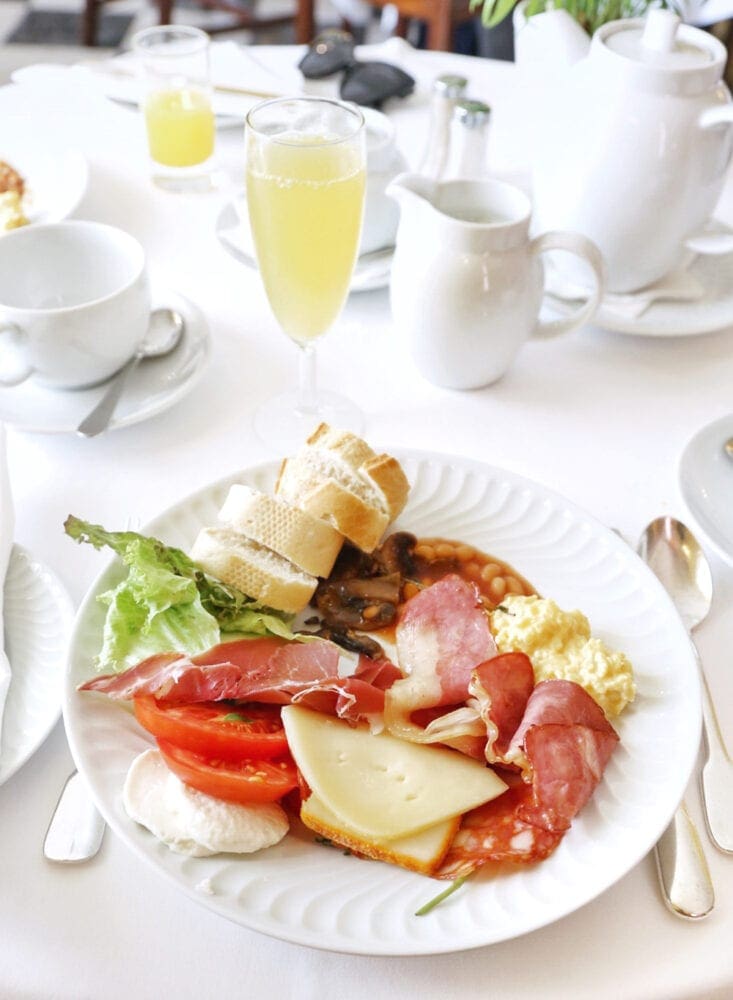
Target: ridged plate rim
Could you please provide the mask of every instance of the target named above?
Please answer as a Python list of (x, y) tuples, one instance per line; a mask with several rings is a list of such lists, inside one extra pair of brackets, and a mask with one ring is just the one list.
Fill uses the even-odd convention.
[(74, 608), (70, 597), (54, 573), (22, 546), (15, 544), (12, 549), (4, 587), (3, 615), (6, 650), (9, 656), (12, 674), (3, 720), (0, 760), (0, 785), (12, 777), (27, 761), (43, 743), (60, 717), (67, 644), (74, 618)]

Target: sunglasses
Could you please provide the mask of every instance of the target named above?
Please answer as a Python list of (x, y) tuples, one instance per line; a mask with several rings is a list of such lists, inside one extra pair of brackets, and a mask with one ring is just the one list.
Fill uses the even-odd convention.
[(322, 79), (343, 71), (339, 92), (340, 98), (363, 106), (379, 108), (386, 99), (393, 97), (406, 97), (414, 91), (415, 80), (400, 68), (391, 64), (382, 62), (359, 62), (354, 55), (355, 39), (347, 32), (334, 30), (321, 33), (310, 44), (308, 50), (297, 66), (307, 79)]

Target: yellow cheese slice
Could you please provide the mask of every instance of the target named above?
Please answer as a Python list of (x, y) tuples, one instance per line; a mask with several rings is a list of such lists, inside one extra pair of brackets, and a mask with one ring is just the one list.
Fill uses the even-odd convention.
[(501, 794), (508, 787), (485, 765), (446, 748), (409, 743), (385, 733), (373, 736), (367, 727), (353, 727), (342, 720), (290, 704), (282, 709), (282, 717), (291, 753), (309, 786), (325, 806), (350, 829), (365, 837), (390, 840), (416, 833), (449, 818), (463, 813)]
[(419, 832), (395, 839), (366, 839), (357, 831), (347, 828), (343, 822), (321, 802), (314, 792), (302, 805), (300, 817), (305, 826), (340, 845), (367, 857), (401, 866), (425, 874), (431, 874), (437, 869), (451, 844), (460, 824), (460, 816), (452, 817)]

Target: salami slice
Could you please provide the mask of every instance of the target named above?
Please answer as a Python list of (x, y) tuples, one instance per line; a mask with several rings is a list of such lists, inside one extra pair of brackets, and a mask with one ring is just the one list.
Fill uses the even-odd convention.
[(569, 828), (572, 820), (588, 801), (599, 782), (610, 757), (618, 741), (616, 732), (606, 723), (606, 729), (599, 730), (583, 725), (550, 724), (534, 726), (527, 731), (525, 738), (525, 752), (532, 769), (532, 801), (523, 804), (519, 813), (523, 818), (548, 830), (563, 831)]
[(450, 879), (467, 875), (490, 862), (532, 863), (545, 859), (552, 853), (564, 834), (546, 830), (522, 818), (521, 811), (524, 806), (532, 804), (532, 788), (522, 783), (509, 789), (496, 799), (466, 814), (436, 877)]

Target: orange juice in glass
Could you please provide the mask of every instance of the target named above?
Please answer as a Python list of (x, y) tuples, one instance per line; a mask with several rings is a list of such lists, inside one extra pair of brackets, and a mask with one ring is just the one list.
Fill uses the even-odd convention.
[(211, 187), (211, 171), (215, 140), (215, 126), (209, 77), (209, 37), (205, 32), (193, 27), (172, 25), (152, 28), (140, 32), (133, 38), (133, 45), (141, 60), (144, 75), (145, 91), (142, 103), (154, 181), (164, 189), (181, 192), (207, 190)]

